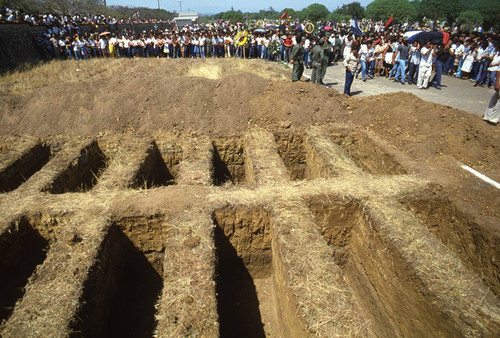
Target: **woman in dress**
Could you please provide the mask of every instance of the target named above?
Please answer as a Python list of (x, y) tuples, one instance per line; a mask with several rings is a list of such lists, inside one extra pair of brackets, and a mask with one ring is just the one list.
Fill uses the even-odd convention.
[(464, 60), (461, 69), (463, 75), (462, 79), (468, 79), (473, 66), (473, 65), (477, 51), (477, 45), (475, 43), (471, 44), (471, 45), (469, 50), (464, 52)]

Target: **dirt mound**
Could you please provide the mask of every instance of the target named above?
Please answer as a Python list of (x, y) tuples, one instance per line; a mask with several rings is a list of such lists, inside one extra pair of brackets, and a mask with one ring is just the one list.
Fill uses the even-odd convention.
[(433, 103), (424, 101), (412, 94), (403, 92), (388, 94), (349, 101), (345, 106), (352, 114), (347, 115), (346, 122), (354, 123), (378, 134), (384, 138), (389, 139), (402, 150), (415, 157), (426, 158), (447, 154), (466, 164), (472, 164), (480, 168), (494, 169), (499, 167), (497, 159), (500, 146), (500, 136), (494, 127), (483, 122), (479, 118), (464, 111)]
[(1, 119), (4, 133), (43, 136), (62, 134), (84, 135), (89, 136), (108, 131), (113, 132), (132, 130), (142, 135), (150, 134), (158, 130), (196, 131), (202, 133), (225, 133), (240, 132), (252, 124), (265, 126), (286, 120), (289, 125), (306, 126), (312, 123), (321, 123), (331, 117), (331, 111), (340, 111), (342, 107), (339, 103), (331, 101), (332, 93), (324, 88), (318, 88), (306, 83), (294, 84), (286, 82), (269, 80), (249, 72), (236, 75), (229, 75), (217, 80), (213, 80), (200, 77), (173, 76), (169, 74), (156, 74), (141, 68), (139, 71), (126, 73), (122, 76), (113, 76), (77, 82), (52, 84), (22, 96), (4, 95)]

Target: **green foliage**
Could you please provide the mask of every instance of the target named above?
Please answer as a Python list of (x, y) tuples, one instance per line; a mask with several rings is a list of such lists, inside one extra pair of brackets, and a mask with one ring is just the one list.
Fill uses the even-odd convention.
[(433, 20), (438, 20), (442, 21), (446, 20), (449, 25), (454, 22), (461, 12), (466, 9), (470, 1), (468, 0), (422, 0), (420, 6), (419, 14), (423, 17), (426, 17)]
[(471, 0), (469, 6), (468, 5), (469, 10), (477, 11), (483, 16), (484, 22), (484, 26), (488, 29), (492, 27), (496, 28), (497, 30), (500, 29), (500, 0)]
[(395, 21), (400, 21), (411, 20), (417, 15), (414, 11), (414, 6), (407, 0), (375, 0), (367, 6), (366, 11), (366, 16), (375, 20), (388, 20), (392, 14)]
[(365, 8), (358, 2), (353, 2), (351, 3), (342, 5), (342, 7), (336, 9), (332, 14), (337, 14), (337, 16), (347, 17), (351, 18), (354, 16), (360, 19), (365, 17)]
[(339, 14), (337, 11), (333, 11), (328, 17), (328, 19), (333, 21), (336, 22), (349, 21), (352, 17), (353, 16), (343, 14)]
[(330, 13), (328, 9), (323, 5), (322, 4), (314, 3), (303, 9), (301, 15), (302, 15), (301, 19), (305, 19), (313, 21), (326, 20)]
[(468, 10), (461, 13), (460, 14), (457, 21), (458, 21), (462, 30), (471, 30), (475, 25), (479, 24), (483, 24), (484, 20), (483, 16), (480, 12)]

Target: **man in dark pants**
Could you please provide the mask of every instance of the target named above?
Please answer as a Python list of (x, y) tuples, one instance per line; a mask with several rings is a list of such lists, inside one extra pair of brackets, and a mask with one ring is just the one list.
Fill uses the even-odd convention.
[(324, 85), (324, 84), (323, 80), (326, 74), (327, 69), (329, 62), (329, 60), (330, 50), (332, 46), (327, 35), (322, 38), (324, 39), (324, 43), (323, 47), (324, 55), (321, 66), (321, 72), (320, 74), (318, 83), (322, 85)]
[(300, 80), (304, 71), (304, 58), (305, 50), (304, 52), (302, 37), (298, 36), (296, 39), (297, 43), (293, 46), (291, 54), (291, 58), (290, 63), (293, 65), (292, 83)]
[(431, 85), (434, 85), (435, 88), (439, 90), (441, 89), (441, 78), (446, 64), (451, 55), (453, 55), (453, 51), (450, 49), (451, 45), (451, 39), (447, 44), (439, 48), (436, 53), (437, 57), (435, 63), (436, 73), (433, 80), (431, 81)]
[(344, 94), (351, 96), (350, 89), (351, 91), (351, 86), (354, 79), (354, 76), (358, 66), (359, 61), (358, 58), (358, 48), (356, 45), (352, 50), (351, 54), (347, 55), (344, 59), (343, 63), (346, 68), (346, 76), (345, 81)]
[(313, 84), (317, 83), (319, 78), (321, 74), (322, 63), (324, 58), (324, 51), (323, 49), (324, 41), (323, 39), (319, 39), (318, 43), (314, 47), (311, 52), (312, 69), (311, 80)]

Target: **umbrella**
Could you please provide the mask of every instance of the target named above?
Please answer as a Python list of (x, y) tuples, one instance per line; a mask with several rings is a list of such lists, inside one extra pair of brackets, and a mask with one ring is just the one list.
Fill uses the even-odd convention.
[(101, 36), (110, 35), (111, 33), (106, 31), (99, 34), (99, 36)]
[(265, 28), (270, 29), (275, 29), (279, 27), (276, 25), (269, 24), (265, 26), (267, 27)]
[(266, 31), (266, 29), (257, 29), (255, 30), (254, 31), (254, 32), (259, 33), (265, 33)]
[(331, 26), (324, 26), (323, 29), (327, 31), (329, 31), (333, 29)]
[(243, 25), (243, 23), (239, 22), (235, 23), (238, 25)]

